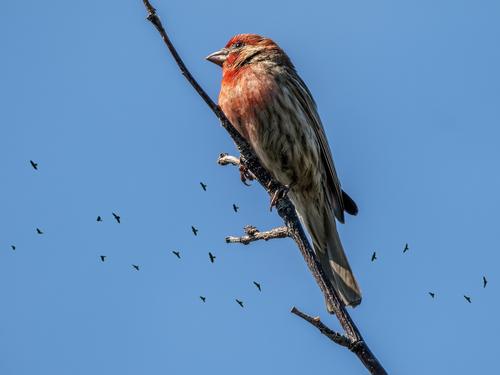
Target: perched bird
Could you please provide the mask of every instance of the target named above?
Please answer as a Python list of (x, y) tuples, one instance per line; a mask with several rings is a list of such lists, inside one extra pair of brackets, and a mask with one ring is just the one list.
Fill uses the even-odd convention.
[(114, 218), (117, 222), (117, 223), (121, 223), (121, 217), (113, 212), (112, 213), (112, 214)]
[(216, 258), (216, 256), (214, 256), (211, 252), (207, 253), (209, 254), (209, 258), (211, 263), (215, 263), (214, 262)]
[(257, 288), (260, 292), (261, 291), (261, 287), (260, 283), (259, 283), (255, 281), (253, 281), (253, 283)]
[(205, 304), (206, 300), (206, 297), (202, 296), (199, 296), (199, 297)]
[(37, 234), (41, 234), (39, 235), (43, 234), (43, 231), (38, 228), (36, 228), (36, 230)]
[[(291, 61), (284, 51), (273, 40), (254, 34), (241, 34), (235, 36), (220, 50), (207, 56), (208, 60), (222, 67), (222, 82), (219, 97), (219, 104), (225, 114), (238, 131), (250, 144), (265, 168), (282, 184), (287, 187), (286, 192), (293, 202), (307, 230), (312, 237), (314, 249), (320, 260), (323, 270), (346, 305), (355, 306), (361, 302), (361, 292), (349, 264), (337, 231), (335, 219), (344, 223), (344, 211), (354, 216), (359, 211), (354, 201), (341, 189), (324, 129), (311, 93), (297, 73)], [(333, 312), (332, 306), (327, 306), (329, 311)]]
[(431, 297), (434, 298), (435, 298), (435, 293), (431, 292), (428, 292)]
[(373, 252), (371, 259), (372, 262), (376, 260), (377, 259), (376, 252)]
[(202, 182), (200, 182), (200, 184), (203, 190), (206, 191), (207, 185)]
[(197, 234), (199, 230), (193, 226), (191, 226), (191, 229), (194, 235), (197, 236)]
[(181, 257), (180, 256), (180, 252), (178, 251), (172, 251), (172, 253), (180, 259)]
[(485, 276), (483, 276), (483, 288), (485, 288), (488, 282)]
[(139, 271), (139, 266), (137, 265), (132, 265), (134, 269), (137, 269), (135, 270)]
[(102, 220), (101, 216), (97, 216), (97, 220), (95, 221), (99, 222), (102, 222)]
[(33, 168), (33, 169), (38, 170), (38, 163), (33, 162), (35, 161), (30, 160), (30, 163)]
[(15, 245), (11, 245), (12, 250), (16, 250), (16, 246)]
[(102, 262), (104, 262), (106, 257), (107, 256), (101, 255), (100, 258)]
[(406, 243), (404, 249), (403, 248), (403, 253), (407, 252), (409, 250), (409, 246), (408, 243)]
[(236, 212), (237, 213), (239, 209), (239, 207), (235, 204), (233, 204), (233, 208), (234, 212)]
[(471, 297), (470, 297), (466, 295), (464, 295), (465, 300), (469, 303), (471, 303)]
[(237, 299), (234, 300), (243, 308), (244, 306), (243, 307), (243, 302)]

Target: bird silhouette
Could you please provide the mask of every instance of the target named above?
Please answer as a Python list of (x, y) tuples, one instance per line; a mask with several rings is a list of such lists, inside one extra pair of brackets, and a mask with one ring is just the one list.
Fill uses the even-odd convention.
[(137, 265), (132, 265), (134, 269), (137, 269), (135, 270), (139, 271), (139, 266)]
[(12, 250), (16, 250), (16, 246), (15, 245), (11, 245)]
[(98, 222), (102, 222), (102, 220), (101, 216), (97, 216), (96, 222), (97, 221)]
[(216, 258), (216, 256), (214, 256), (210, 251), (209, 254), (209, 258), (211, 263), (215, 263), (214, 262)]
[(35, 161), (30, 160), (30, 163), (33, 168), (33, 169), (38, 170), (38, 163), (33, 162)]
[(239, 209), (239, 207), (235, 204), (233, 204), (233, 208), (234, 212), (236, 212), (237, 213)]
[(376, 260), (377, 259), (376, 252), (373, 252), (371, 259), (372, 262)]
[(104, 262), (106, 257), (107, 256), (101, 255), (100, 258), (102, 262)]
[(434, 298), (435, 298), (435, 293), (431, 292), (428, 292), (431, 297)]
[(471, 297), (470, 297), (466, 295), (464, 295), (465, 300), (469, 303), (471, 303)]
[(488, 282), (485, 276), (483, 276), (483, 288), (485, 288)]
[(260, 283), (259, 283), (255, 281), (253, 281), (253, 283), (257, 288), (260, 292), (261, 291), (261, 287)]
[(206, 297), (202, 296), (199, 296), (199, 297), (205, 304), (206, 300)]
[(407, 252), (409, 250), (409, 246), (408, 243), (406, 243), (404, 249), (403, 248), (403, 253)]
[(42, 230), (41, 230), (38, 228), (36, 228), (36, 232), (41, 235), (42, 234), (43, 234)]
[(200, 182), (200, 184), (203, 190), (206, 191), (207, 185), (202, 182)]
[(244, 306), (243, 307), (243, 302), (237, 299), (234, 300), (243, 308)]
[(199, 230), (193, 226), (191, 226), (191, 229), (194, 235), (197, 236), (197, 234)]
[(121, 223), (121, 217), (113, 212), (112, 213), (112, 214), (114, 218), (117, 222), (117, 223)]
[(180, 259), (181, 258), (180, 253), (179, 251), (172, 251), (172, 253)]

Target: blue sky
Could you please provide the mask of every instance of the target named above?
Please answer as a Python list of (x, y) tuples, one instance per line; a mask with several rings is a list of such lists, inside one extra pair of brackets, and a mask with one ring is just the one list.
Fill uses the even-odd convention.
[[(323, 299), (292, 240), (282, 240), (243, 247), (224, 244), (224, 236), (240, 234), (245, 223), (264, 229), (279, 225), (279, 218), (268, 210), (268, 198), (259, 186), (243, 187), (235, 169), (218, 167), (214, 160), (220, 152), (234, 152), (234, 146), (203, 102), (182, 78), (155, 30), (146, 22), (142, 1), (90, 0), (79, 2), (27, 0), (4, 2), (0, 15), (0, 103), (0, 172), (1, 176), (0, 213), (0, 373), (8, 375), (57, 374), (193, 374), (197, 373), (244, 374), (365, 373), (356, 356), (333, 344), (288, 311), (295, 305), (311, 315), (319, 314), (333, 329), (338, 327), (336, 320), (325, 313)], [(287, 51), (317, 101), (344, 189), (356, 200), (361, 212), (339, 229), (364, 295), (363, 304), (351, 312), (370, 346), (391, 374), (495, 373), (497, 366), (500, 303), (498, 299), (498, 249), (500, 98), (499, 2), (495, 1), (277, 1), (255, 0), (250, 3), (194, 1), (154, 1), (172, 38), (194, 75), (215, 99), (218, 92), (221, 70), (202, 59), (238, 32), (256, 32), (273, 38)], [(110, 212), (120, 213), (123, 223), (115, 223)], [(39, 171), (32, 170), (29, 159), (39, 162)], [(263, 284), (260, 294), (251, 283), (255, 280)], [(218, 257), (213, 265), (208, 260), (209, 250)], [(192, 236), (191, 224), (199, 228), (199, 236)], [(235, 303), (235, 297), (245, 301), (244, 310)], [(233, 202), (242, 207), (238, 213), (232, 211)], [(200, 180), (208, 185), (206, 193), (199, 187)], [(370, 262), (372, 252), (377, 251), (378, 261)], [(467, 304), (462, 295), (471, 295), (472, 304)], [(181, 250), (179, 261), (170, 251)], [(482, 289), (483, 274), (490, 282)], [(406, 241), (411, 249), (402, 255)], [(204, 305), (197, 296), (208, 298)]]

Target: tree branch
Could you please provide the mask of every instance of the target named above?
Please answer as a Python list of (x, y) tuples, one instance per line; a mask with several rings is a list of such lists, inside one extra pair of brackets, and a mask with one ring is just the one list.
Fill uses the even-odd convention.
[(261, 232), (256, 228), (250, 225), (243, 228), (248, 235), (239, 237), (229, 236), (225, 238), (226, 243), (241, 243), (247, 246), (249, 243), (261, 240), (267, 241), (271, 239), (276, 239), (289, 237), (290, 235), (288, 227), (284, 226), (275, 228), (269, 231)]
[[(276, 203), (276, 209), (289, 231), (290, 235), (296, 243), (304, 258), (311, 272), (334, 312), (344, 330), (353, 350), (369, 371), (373, 374), (387, 374), (382, 366), (365, 343), (358, 329), (347, 312), (339, 296), (326, 277), (302, 227), (293, 205), (289, 198), (285, 195), (279, 197)], [(283, 187), (280, 183), (273, 179), (269, 172), (262, 166), (248, 143), (240, 134), (229, 121), (221, 109), (213, 101), (193, 77), (187, 68), (170, 40), (155, 10), (148, 0), (142, 0), (148, 13), (147, 19), (155, 26), (184, 76), (218, 118), (235, 143), (240, 155), (240, 163), (251, 172), (271, 197)]]

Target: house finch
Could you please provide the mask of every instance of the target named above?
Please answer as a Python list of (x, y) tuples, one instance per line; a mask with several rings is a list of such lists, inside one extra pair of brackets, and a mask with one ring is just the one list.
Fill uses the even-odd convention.
[[(288, 194), (295, 206), (300, 217), (312, 239), (314, 250), (319, 258), (324, 272), (346, 305), (355, 306), (361, 302), (361, 293), (348, 262), (336, 229), (335, 217), (339, 222), (344, 223), (344, 211), (353, 215), (357, 214), (357, 205), (341, 188), (327, 140), (315, 103), (309, 90), (297, 73), (290, 59), (280, 47), (270, 39), (254, 34), (241, 34), (233, 37), (224, 48), (208, 56), (208, 60), (222, 67), (223, 76), (219, 98), (219, 105), (233, 125), (250, 144), (261, 162), (278, 181), (289, 188)], [(331, 306), (326, 306), (331, 313)]]

